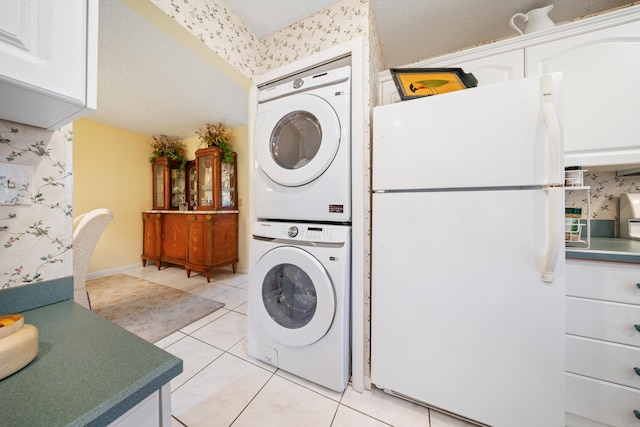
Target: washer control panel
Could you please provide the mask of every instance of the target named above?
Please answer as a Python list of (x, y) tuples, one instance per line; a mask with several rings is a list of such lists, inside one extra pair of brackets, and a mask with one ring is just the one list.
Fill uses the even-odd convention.
[(351, 227), (344, 225), (311, 224), (307, 223), (293, 223), (275, 222), (259, 221), (254, 224), (253, 231), (253, 236), (259, 237), (321, 243), (342, 243), (348, 241)]

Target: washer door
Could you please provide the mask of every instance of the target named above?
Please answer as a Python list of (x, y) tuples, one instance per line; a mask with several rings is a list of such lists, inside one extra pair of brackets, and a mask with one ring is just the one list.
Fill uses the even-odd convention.
[(340, 145), (340, 122), (333, 108), (324, 100), (318, 96), (307, 94), (295, 94), (263, 104), (262, 108), (268, 110), (258, 114), (258, 124), (256, 142), (256, 152), (259, 166), (270, 179), (283, 186), (302, 186), (316, 179), (331, 165)]
[(255, 272), (258, 282), (252, 284), (250, 304), (252, 310), (261, 325), (270, 336), (282, 344), (299, 347), (309, 345), (321, 339), (327, 332), (332, 324), (336, 308), (335, 294), (331, 280), (321, 263), (309, 253), (299, 248), (288, 246), (280, 246), (266, 253), (257, 263)]

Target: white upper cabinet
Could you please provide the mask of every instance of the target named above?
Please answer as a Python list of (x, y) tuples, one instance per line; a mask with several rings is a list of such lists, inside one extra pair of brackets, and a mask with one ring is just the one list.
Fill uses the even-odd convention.
[(0, 118), (45, 128), (55, 129), (95, 109), (96, 105), (98, 12), (98, 0), (77, 0), (69, 1), (47, 0), (1, 0), (0, 5)]
[[(496, 83), (517, 78), (559, 71), (563, 72), (564, 94), (563, 98), (565, 149), (565, 166), (619, 165), (640, 163), (640, 85), (637, 80), (640, 75), (640, 4), (544, 30), (510, 38), (412, 64), (410, 68), (435, 67), (459, 67), (474, 74), (480, 85)], [(379, 105), (400, 101), (389, 71), (379, 72)]]
[[(603, 153), (611, 158), (612, 163), (628, 163), (629, 150), (638, 150), (640, 146), (640, 85), (637, 80), (640, 73), (640, 20), (574, 36), (526, 48), (527, 75), (562, 71), (564, 79), (565, 147), (568, 164), (589, 164), (589, 157), (597, 157)], [(617, 154), (620, 158), (614, 161)]]
[(478, 81), (478, 86), (506, 82), (515, 79), (524, 77), (524, 51), (521, 49), (510, 51), (472, 60), (468, 60), (454, 64), (447, 65), (447, 67), (459, 67), (468, 73), (472, 73)]
[[(524, 49), (517, 49), (515, 50), (482, 56), (471, 60), (468, 55), (451, 55), (422, 62), (413, 66), (417, 68), (429, 67), (446, 68), (462, 68), (465, 73), (472, 73), (478, 81), (478, 86), (504, 82), (518, 78), (524, 77)], [(400, 101), (400, 97), (396, 89), (391, 75), (387, 72), (380, 75), (380, 95), (379, 104), (383, 105)]]

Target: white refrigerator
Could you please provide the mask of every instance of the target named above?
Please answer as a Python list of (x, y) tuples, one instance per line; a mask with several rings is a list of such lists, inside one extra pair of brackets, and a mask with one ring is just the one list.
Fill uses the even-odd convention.
[(371, 337), (371, 381), (379, 388), (477, 422), (496, 427), (564, 427), (564, 184), (561, 102), (562, 74), (551, 74), (375, 107), (373, 119), (373, 155)]

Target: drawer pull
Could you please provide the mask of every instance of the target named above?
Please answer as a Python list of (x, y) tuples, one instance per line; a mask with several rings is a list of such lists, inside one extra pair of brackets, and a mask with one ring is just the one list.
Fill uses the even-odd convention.
[(634, 326), (637, 331), (640, 332), (640, 324), (635, 324)]
[(636, 418), (639, 419), (640, 419), (640, 412), (639, 410), (635, 410), (633, 411)]
[(640, 282), (639, 282), (635, 284), (637, 285), (636, 286), (640, 289)]
[(634, 367), (634, 370), (637, 375), (640, 376), (640, 368), (638, 367)]

